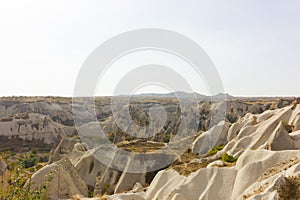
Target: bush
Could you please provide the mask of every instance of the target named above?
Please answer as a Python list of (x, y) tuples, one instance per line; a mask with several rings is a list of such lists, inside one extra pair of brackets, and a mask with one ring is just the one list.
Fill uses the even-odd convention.
[(44, 166), (40, 164), (37, 164), (35, 167), (36, 170), (38, 170), (42, 168)]
[(238, 118), (239, 117), (232, 115), (234, 114), (226, 113), (225, 118), (231, 123), (233, 123), (237, 122)]
[(108, 136), (109, 141), (113, 143), (114, 141), (114, 137), (115, 137), (113, 132), (110, 132)]
[(170, 135), (168, 134), (166, 134), (163, 139), (163, 142), (166, 143), (170, 142)]
[(35, 172), (37, 170), (33, 167), (30, 167), (28, 170), (31, 172)]
[(32, 149), (31, 153), (35, 155), (38, 153), (38, 149), (34, 148), (36, 149)]
[(47, 156), (41, 156), (43, 157), (39, 157), (39, 162), (48, 162), (49, 161), (49, 157)]
[(26, 158), (28, 159), (24, 159), (22, 162), (22, 163), (24, 167), (25, 168), (29, 168), (34, 166), (36, 166), (34, 165), (38, 163), (38, 159), (36, 158)]
[(211, 156), (215, 154), (219, 151), (223, 149), (223, 148), (226, 146), (222, 144), (222, 145), (217, 146), (209, 150), (207, 154), (209, 156)]
[(233, 163), (237, 161), (237, 158), (232, 157), (234, 156), (229, 155), (226, 153), (225, 152), (222, 156), (222, 161), (224, 162)]

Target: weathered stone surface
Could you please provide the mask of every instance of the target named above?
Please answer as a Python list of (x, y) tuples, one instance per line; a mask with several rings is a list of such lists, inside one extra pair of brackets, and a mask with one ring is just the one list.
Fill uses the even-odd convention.
[(227, 137), (228, 139), (228, 131), (231, 125), (230, 123), (223, 121), (222, 120), (219, 124), (213, 127), (208, 131), (204, 133), (201, 134), (193, 143), (191, 148), (193, 153), (198, 153), (201, 155), (205, 156), (210, 149), (216, 146), (223, 144), (223, 145), (227, 143), (228, 142)]
[(72, 197), (74, 195), (79, 194), (87, 197), (87, 189), (86, 185), (77, 172), (76, 168), (74, 168), (72, 164), (67, 158), (64, 159), (46, 166), (42, 168), (33, 175), (31, 181), (31, 189), (32, 191), (44, 185), (47, 187), (47, 191), (51, 199), (68, 198)]

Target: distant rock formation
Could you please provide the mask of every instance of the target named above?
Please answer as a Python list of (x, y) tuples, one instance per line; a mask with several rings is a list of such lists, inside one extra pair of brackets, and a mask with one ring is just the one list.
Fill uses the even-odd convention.
[(20, 117), (20, 115), (16, 115), (10, 120), (0, 121), (0, 141), (2, 145), (0, 146), (0, 150), (10, 150), (19, 151), (32, 149), (37, 147), (43, 149), (51, 149), (55, 145), (59, 143), (62, 138), (71, 136), (76, 133), (75, 128), (71, 127), (65, 127), (65, 126), (55, 122), (50, 118), (44, 115), (36, 113), (27, 113), (25, 117)]

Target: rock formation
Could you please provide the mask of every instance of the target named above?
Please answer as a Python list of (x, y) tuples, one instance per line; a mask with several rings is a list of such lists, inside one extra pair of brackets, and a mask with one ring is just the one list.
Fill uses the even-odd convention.
[[(217, 100), (213, 102), (199, 101), (199, 126), (196, 135), (182, 136), (176, 141), (171, 141), (176, 135), (181, 119), (181, 110), (173, 98), (161, 99), (146, 97), (137, 97), (126, 107), (121, 106), (119, 110), (129, 109), (132, 116), (132, 123), (124, 131), (118, 126), (112, 115), (110, 105), (110, 98), (102, 98), (95, 99), (95, 105), (92, 104), (94, 99), (78, 100), (73, 106), (69, 98), (38, 100), (26, 99), (0, 100), (0, 150), (10, 150), (17, 151), (21, 147), (25, 151), (35, 148), (46, 150), (52, 149), (49, 163), (33, 175), (31, 188), (32, 192), (41, 185), (46, 185), (48, 193), (52, 199), (65, 198), (72, 198), (87, 199), (88, 194), (93, 193), (94, 198), (113, 199), (165, 199), (182, 200), (207, 199), (299, 199), (300, 171), (300, 104), (291, 105), (292, 99), (233, 99), (223, 102)], [(151, 124), (151, 116), (162, 117), (158, 109), (150, 112), (152, 105), (160, 104), (166, 111), (166, 123), (155, 125), (151, 128), (152, 132), (146, 129), (145, 125)], [(227, 103), (226, 116), (219, 116), (217, 111)], [(100, 125), (104, 131), (104, 135), (99, 136), (96, 128)], [(82, 129), (88, 129), (86, 135), (76, 135)], [(137, 164), (138, 159), (140, 168), (138, 172), (132, 171)], [(0, 172), (7, 168), (0, 160)], [(138, 139), (134, 136), (146, 136), (150, 132), (149, 138)], [(78, 126), (74, 127), (74, 115), (77, 119)], [(213, 115), (217, 116), (216, 121), (210, 121)], [(92, 141), (84, 140), (88, 137), (94, 137)], [(190, 130), (187, 123), (186, 131)], [(96, 117), (98, 122), (92, 121)], [(89, 149), (86, 142), (90, 142)]]
[[(197, 162), (211, 162), (208, 166), (186, 176), (181, 175), (172, 169), (163, 170), (158, 173), (145, 192), (118, 194), (106, 197), (108, 199), (171, 199), (175, 200), (212, 199), (296, 199), (300, 198), (300, 174), (299, 125), (300, 105), (284, 107), (280, 109), (267, 111), (261, 114), (248, 114), (231, 125), (222, 122), (207, 132), (202, 134), (196, 139), (192, 145), (192, 152), (195, 153), (199, 152), (200, 158)], [(237, 155), (238, 159), (235, 165), (228, 167), (224, 166), (224, 161), (219, 160), (224, 153), (232, 155)], [(226, 143), (223, 149), (211, 156), (204, 152), (222, 143)]]
[(68, 198), (74, 195), (79, 194), (84, 196), (88, 195), (87, 191), (87, 187), (85, 183), (81, 178), (78, 173), (76, 169), (68, 159), (65, 158), (57, 162), (46, 166), (41, 169), (32, 176), (30, 185), (32, 192), (39, 187), (46, 187), (50, 198), (53, 199)]

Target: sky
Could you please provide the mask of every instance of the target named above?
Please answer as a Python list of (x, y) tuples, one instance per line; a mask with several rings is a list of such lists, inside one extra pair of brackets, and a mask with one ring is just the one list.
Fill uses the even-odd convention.
[[(171, 30), (182, 34), (196, 42), (202, 47), (214, 63), (221, 77), (226, 92), (235, 96), (300, 96), (299, 78), (300, 74), (300, 0), (248, 0), (242, 1), (224, 0), (186, 0), (150, 0), (69, 0), (33, 1), (13, 0), (0, 2), (0, 96), (72, 96), (77, 76), (84, 62), (94, 49), (112, 37), (127, 31), (143, 28), (159, 28)], [(207, 94), (208, 90), (204, 82), (194, 75), (187, 65), (173, 56), (155, 52), (143, 52), (142, 54), (130, 55), (117, 61), (109, 72), (104, 76), (101, 84), (95, 94), (100, 95), (111, 95), (117, 82), (134, 66), (152, 63), (162, 63), (171, 66), (185, 77), (193, 87), (196, 92)], [(162, 89), (154, 86), (140, 90), (139, 92), (166, 92)]]

